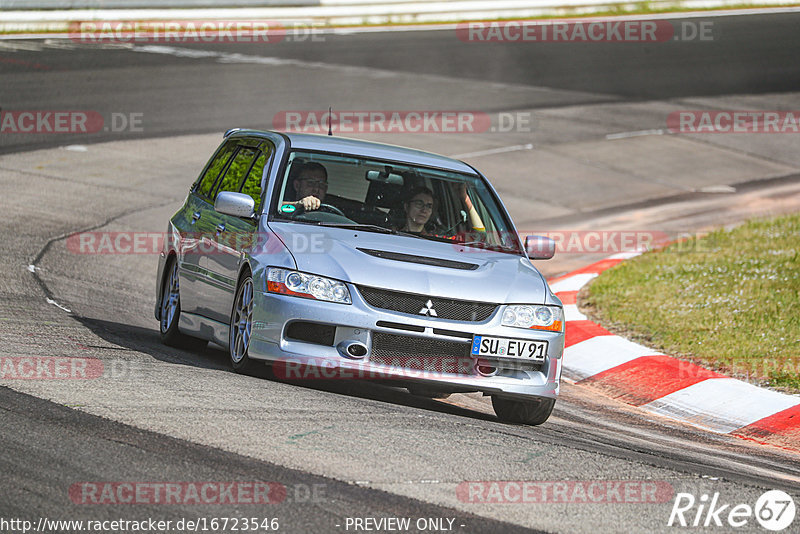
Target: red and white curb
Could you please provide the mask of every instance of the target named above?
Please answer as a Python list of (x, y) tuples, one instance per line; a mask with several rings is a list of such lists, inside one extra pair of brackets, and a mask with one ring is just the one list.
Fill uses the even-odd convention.
[(800, 452), (800, 397), (774, 392), (660, 353), (611, 333), (590, 320), (576, 308), (576, 294), (585, 284), (605, 270), (640, 253), (627, 252), (615, 255), (568, 274), (549, 281), (551, 289), (563, 301), (566, 325), (566, 336), (564, 354), (564, 374), (578, 384), (592, 387), (611, 397), (649, 412), (679, 420), (703, 429), (732, 435)]

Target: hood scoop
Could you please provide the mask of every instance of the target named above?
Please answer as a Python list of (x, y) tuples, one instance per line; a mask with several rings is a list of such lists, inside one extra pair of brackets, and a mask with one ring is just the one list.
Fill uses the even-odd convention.
[(471, 263), (414, 255), (372, 249), (360, 248), (356, 248), (361, 252), (379, 258), (397, 261), (449, 268), (463, 270), (475, 270), (479, 268), (479, 265)]

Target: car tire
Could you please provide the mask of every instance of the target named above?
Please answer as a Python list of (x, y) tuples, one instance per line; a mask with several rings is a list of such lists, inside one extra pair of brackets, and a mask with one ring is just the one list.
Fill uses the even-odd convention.
[(200, 350), (207, 345), (208, 341), (183, 334), (178, 327), (181, 312), (180, 303), (180, 284), (177, 260), (173, 255), (167, 262), (164, 273), (160, 307), (160, 333), (161, 341), (166, 345), (178, 348), (193, 350)]
[(555, 399), (543, 398), (535, 400), (514, 400), (497, 396), (492, 396), (492, 405), (499, 420), (506, 423), (533, 425), (539, 425), (545, 422), (549, 417), (555, 405)]
[(240, 277), (231, 314), (229, 340), (229, 355), (232, 368), (238, 373), (245, 374), (251, 374), (259, 367), (258, 363), (251, 359), (248, 354), (252, 330), (252, 320), (254, 296), (254, 288), (252, 276), (248, 271)]

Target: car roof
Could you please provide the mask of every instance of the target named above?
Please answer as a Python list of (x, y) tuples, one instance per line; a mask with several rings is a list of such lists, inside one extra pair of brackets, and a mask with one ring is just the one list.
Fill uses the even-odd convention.
[(311, 134), (236, 129), (231, 131), (226, 135), (254, 135), (272, 133), (281, 135), (288, 139), (291, 148), (327, 152), (341, 153), (431, 167), (475, 175), (476, 171), (464, 162), (440, 155), (424, 151), (392, 145), (343, 137)]

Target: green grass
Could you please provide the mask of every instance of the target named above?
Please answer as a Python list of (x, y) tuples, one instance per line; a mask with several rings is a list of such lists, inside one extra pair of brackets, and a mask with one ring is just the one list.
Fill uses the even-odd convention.
[(591, 317), (607, 328), (666, 353), (752, 382), (795, 391), (800, 391), (800, 213), (768, 220), (751, 221), (733, 229), (715, 231), (702, 238), (693, 238), (624, 262), (600, 275), (580, 294), (579, 303)]

